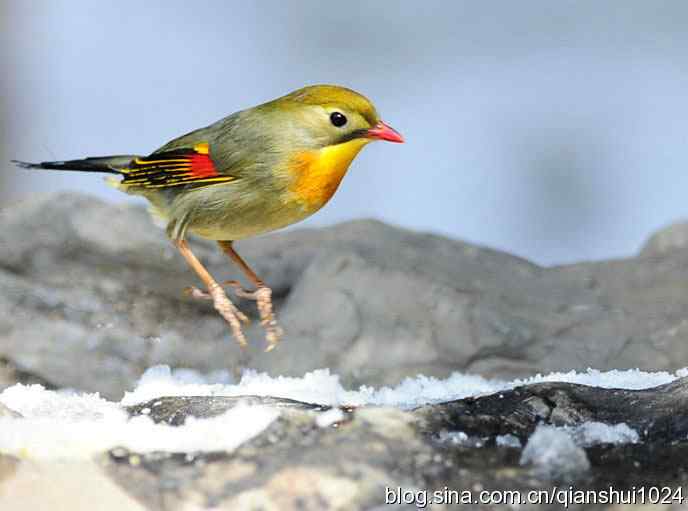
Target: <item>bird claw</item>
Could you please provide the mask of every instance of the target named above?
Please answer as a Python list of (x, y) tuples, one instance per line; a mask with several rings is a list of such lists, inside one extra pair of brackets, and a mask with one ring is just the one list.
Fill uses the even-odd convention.
[(248, 344), (241, 326), (241, 322), (248, 323), (248, 318), (242, 312), (237, 309), (227, 296), (223, 288), (218, 283), (214, 283), (209, 286), (208, 291), (212, 298), (215, 308), (218, 312), (229, 324), (232, 330), (234, 337), (242, 348), (246, 348)]
[(248, 317), (243, 313), (230, 301), (222, 287), (216, 283), (212, 283), (209, 287), (207, 292), (193, 286), (185, 288), (185, 293), (193, 298), (213, 301), (215, 309), (225, 320), (229, 324), (235, 339), (241, 348), (246, 348), (248, 344), (242, 329), (241, 323), (250, 323)]
[(261, 285), (256, 289), (252, 291), (246, 290), (237, 280), (225, 281), (224, 284), (233, 287), (236, 295), (242, 298), (256, 301), (256, 303), (259, 314), (261, 324), (266, 331), (266, 337), (267, 345), (264, 352), (272, 351), (277, 345), (284, 332), (282, 328), (277, 323), (273, 309), (272, 298), (272, 290), (265, 285)]
[(195, 299), (208, 300), (213, 300), (212, 296), (206, 291), (201, 290), (201, 289), (194, 286), (189, 286), (184, 288), (183, 292), (188, 296)]
[[(267, 345), (264, 352), (270, 352), (276, 347), (283, 334), (283, 330), (277, 323), (273, 309), (272, 300), (272, 290), (268, 287), (263, 285), (252, 291), (246, 289), (236, 280), (223, 282), (223, 284), (232, 287), (238, 297), (256, 301), (261, 324), (265, 328)], [(228, 298), (225, 292), (219, 284), (215, 284), (205, 291), (193, 286), (186, 287), (184, 293), (193, 298), (198, 299), (213, 301), (216, 309), (230, 325), (234, 336), (241, 347), (247, 347), (247, 342), (242, 330), (240, 322), (249, 323), (250, 321), (241, 311), (236, 308)]]

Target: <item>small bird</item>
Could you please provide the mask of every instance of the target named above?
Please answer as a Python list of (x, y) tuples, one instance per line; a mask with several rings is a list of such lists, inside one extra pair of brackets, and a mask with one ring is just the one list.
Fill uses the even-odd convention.
[(215, 308), (230, 326), (234, 337), (242, 347), (248, 345), (240, 323), (249, 320), (229, 299), (225, 290), (193, 254), (186, 240), (188, 233), (216, 241), (229, 258), (240, 268), (255, 289), (247, 290), (236, 281), (224, 282), (239, 296), (256, 301), (260, 320), (266, 331), (267, 352), (274, 348), (282, 335), (273, 311), (272, 292), (233, 248), (233, 242), (279, 229), (304, 219), (316, 212), (331, 199), (353, 160), (364, 146), (375, 140), (403, 143), (403, 137), (380, 119), (374, 106), (366, 97), (350, 89), (332, 85), (314, 85), (297, 90), (277, 99), (230, 115), (208, 126), (191, 132), (169, 142), (148, 156), (122, 155), (36, 163), (12, 161), (23, 168), (112, 173), (122, 178), (109, 177), (109, 183), (124, 192), (145, 197), (150, 203), (151, 215), (165, 222), (167, 235), (205, 286), (205, 291), (195, 287), (187, 288), (190, 296), (212, 300)]

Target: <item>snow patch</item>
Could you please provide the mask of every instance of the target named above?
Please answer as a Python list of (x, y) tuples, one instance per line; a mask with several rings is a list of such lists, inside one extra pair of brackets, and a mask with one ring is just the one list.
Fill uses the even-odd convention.
[(122, 447), (141, 453), (156, 451), (185, 452), (231, 450), (263, 431), (279, 414), (276, 410), (263, 407), (240, 405), (220, 416), (207, 419), (190, 419), (182, 426), (178, 427), (155, 423), (147, 416), (130, 417), (118, 403), (108, 401), (95, 394), (83, 394), (49, 391), (38, 385), (25, 386), (17, 383), (0, 394), (0, 401), (10, 408), (22, 414), (24, 418), (0, 418), (0, 451), (20, 457), (36, 459), (81, 459), (88, 458), (114, 447)]
[(339, 408), (332, 408), (325, 412), (319, 414), (316, 419), (316, 423), (318, 427), (323, 428), (329, 427), (338, 423), (345, 419), (345, 415), (343, 411)]
[[(338, 376), (325, 369), (310, 372), (301, 377), (272, 376), (248, 370), (238, 383), (232, 383), (229, 373), (222, 371), (206, 376), (190, 370), (172, 370), (166, 366), (157, 366), (146, 371), (132, 392), (127, 392), (120, 403), (105, 400), (98, 395), (63, 391), (49, 391), (38, 385), (26, 386), (18, 384), (0, 393), (0, 403), (21, 414), (24, 418), (0, 417), (0, 451), (16, 455), (43, 458), (85, 458), (119, 445), (138, 452), (163, 451), (198, 451), (231, 450), (264, 430), (278, 415), (277, 410), (255, 406), (239, 406), (218, 417), (207, 419), (188, 420), (184, 426), (156, 425), (146, 414), (130, 419), (122, 407), (149, 401), (164, 396), (229, 396), (252, 395), (281, 397), (330, 406), (353, 406), (372, 405), (391, 406), (407, 409), (428, 404), (508, 390), (520, 385), (549, 381), (560, 381), (610, 388), (643, 389), (670, 382), (688, 374), (686, 368), (673, 374), (665, 372), (650, 373), (637, 370), (602, 372), (598, 371), (554, 373), (510, 382), (457, 373), (445, 379), (422, 376), (407, 378), (397, 386), (377, 388), (364, 386), (356, 390), (344, 389)], [(575, 446), (598, 442), (637, 441), (638, 434), (626, 425), (587, 424), (574, 431), (550, 433), (565, 435)], [(324, 424), (335, 416), (326, 416), (319, 421)], [(514, 444), (513, 438), (496, 441)], [(460, 440), (458, 436), (449, 441)]]
[(274, 377), (248, 369), (237, 384), (209, 383), (181, 379), (166, 366), (157, 366), (146, 370), (134, 391), (125, 394), (122, 404), (131, 405), (148, 401), (157, 397), (175, 395), (211, 396), (216, 395), (228, 396), (251, 395), (280, 397), (331, 406), (356, 406), (369, 405), (390, 406), (409, 409), (428, 404), (505, 391), (523, 385), (544, 382), (568, 382), (605, 388), (644, 389), (671, 382), (688, 373), (688, 369), (682, 369), (675, 373), (661, 372), (646, 372), (638, 370), (615, 370), (603, 372), (592, 369), (579, 373), (574, 371), (537, 375), (530, 378), (511, 381), (488, 379), (475, 375), (454, 373), (444, 380), (420, 375), (413, 378), (407, 378), (394, 387), (375, 388), (363, 386), (356, 390), (347, 390), (341, 384), (339, 376), (331, 373), (329, 369), (321, 369), (310, 372), (301, 377)]
[(497, 446), (509, 447), (516, 448), (521, 448), (522, 446), (520, 439), (514, 435), (510, 434), (504, 435), (499, 435), (495, 438), (495, 442)]
[(536, 475), (541, 478), (551, 480), (567, 482), (574, 482), (586, 473), (590, 468), (590, 463), (584, 450), (574, 442), (573, 438), (563, 429), (544, 425), (540, 425), (530, 437), (522, 452), (520, 460), (521, 465), (532, 464)]
[[(538, 426), (527, 442), (522, 452), (520, 462), (523, 465), (531, 463), (536, 474), (542, 478), (572, 482), (582, 476), (591, 466), (583, 448), (601, 443), (622, 444), (639, 442), (639, 436), (637, 432), (624, 423), (613, 425), (592, 421), (573, 427), (557, 427), (546, 425)], [(496, 442), (499, 446), (499, 436)]]
[(465, 445), (468, 443), (469, 439), (468, 435), (464, 432), (460, 431), (441, 431), (438, 436), (438, 441), (444, 443), (449, 443), (455, 445)]
[(626, 423), (622, 423), (611, 425), (599, 422), (590, 421), (575, 427), (563, 428), (569, 432), (578, 446), (587, 447), (597, 444), (604, 443), (618, 444), (637, 443), (640, 438), (638, 432), (631, 428)]

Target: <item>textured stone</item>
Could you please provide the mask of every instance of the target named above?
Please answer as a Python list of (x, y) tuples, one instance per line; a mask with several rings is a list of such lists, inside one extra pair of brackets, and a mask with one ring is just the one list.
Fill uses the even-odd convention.
[[(164, 396), (128, 409), (131, 415), (143, 414), (157, 422), (180, 426), (188, 420), (217, 416), (241, 401), (280, 408), (280, 417), (261, 433), (231, 452), (165, 452), (135, 453), (118, 446), (90, 461), (20, 460), (0, 455), (0, 508), (7, 511), (50, 509), (117, 509), (159, 511), (221, 510), (348, 511), (384, 509), (385, 496), (399, 490), (422, 491), (472, 490), (475, 499), (480, 490), (518, 490), (524, 498), (529, 491), (551, 491), (553, 485), (583, 491), (613, 488), (618, 491), (651, 486), (688, 490), (688, 406), (688, 377), (652, 389), (625, 391), (562, 383), (531, 384), (500, 393), (423, 406), (411, 411), (380, 407), (345, 408), (337, 421), (325, 426), (317, 419), (330, 411), (329, 407), (276, 397)], [(639, 443), (581, 445), (555, 426), (574, 426), (592, 420), (612, 424), (624, 423), (638, 430)], [(535, 431), (550, 432), (553, 452), (539, 451), (529, 441)], [(540, 505), (520, 505), (519, 509), (561, 510), (560, 502)], [(571, 504), (570, 509), (617, 509), (612, 506)], [(463, 509), (492, 509), (496, 506), (464, 504)]]
[(0, 455), (0, 508), (4, 511), (48, 511), (52, 510), (89, 511), (96, 509), (100, 511), (145, 511), (149, 509), (139, 504), (114, 482), (94, 463), (89, 461), (68, 462), (22, 461)]
[[(516, 257), (439, 236), (408, 231), (373, 221), (356, 221), (322, 229), (288, 231), (237, 243), (239, 251), (274, 289), (278, 315), (287, 333), (277, 351), (263, 354), (262, 332), (256, 322), (247, 330), (253, 346), (243, 354), (210, 304), (185, 297), (181, 289), (198, 282), (141, 206), (107, 204), (77, 193), (41, 196), (0, 212), (0, 358), (19, 370), (51, 384), (102, 392), (116, 398), (150, 365), (161, 363), (207, 371), (228, 368), (235, 374), (248, 367), (285, 375), (300, 375), (315, 368), (328, 367), (343, 376), (346, 384), (390, 384), (417, 373), (441, 377), (457, 370), (503, 377), (525, 376), (537, 372), (592, 368), (674, 369), (688, 365), (688, 251), (682, 247), (682, 236), (658, 234), (639, 257), (545, 269)], [(236, 278), (240, 275), (212, 243), (194, 240), (193, 249), (219, 279)], [(253, 313), (253, 302), (240, 302), (241, 309)]]
[[(652, 238), (638, 257), (545, 269), (505, 254), (436, 236), (407, 231), (372, 221), (352, 222), (325, 229), (289, 231), (239, 243), (237, 247), (274, 289), (278, 311), (288, 336), (273, 353), (263, 354), (258, 326), (248, 330), (255, 346), (242, 354), (209, 304), (184, 298), (180, 290), (196, 280), (140, 207), (109, 205), (85, 196), (65, 194), (42, 197), (0, 212), (0, 380), (4, 385), (19, 381), (100, 391), (117, 398), (145, 368), (158, 362), (205, 371), (228, 368), (238, 374), (245, 366), (296, 375), (323, 366), (343, 375), (349, 383), (392, 383), (418, 373), (443, 377), (456, 369), (506, 377), (563, 369), (612, 368), (676, 369), (688, 365), (688, 249), (688, 226), (669, 227)], [(384, 510), (385, 488), (549, 490), (559, 477), (574, 477), (576, 489), (628, 489), (644, 485), (688, 489), (688, 378), (652, 389), (633, 391), (559, 383), (534, 384), (495, 394), (424, 406), (410, 411), (370, 407), (342, 409), (341, 418), (325, 428), (316, 419), (329, 407), (274, 397), (164, 397), (128, 408), (133, 416), (147, 408), (152, 420), (180, 426), (188, 419), (218, 416), (242, 400), (279, 408), (282, 416), (262, 433), (232, 452), (132, 453), (117, 447), (93, 462), (53, 463), (0, 456), (0, 509), (11, 511), (54, 509), (136, 509), (178, 511), (205, 509), (322, 510)], [(546, 464), (520, 463), (524, 445), (539, 425), (574, 427), (588, 421), (627, 425), (639, 433), (639, 444), (578, 446), (589, 463), (575, 473), (548, 473)], [(212, 244), (195, 240), (194, 249), (220, 279), (239, 277)], [(606, 506), (572, 505), (570, 509), (612, 509)], [(521, 509), (561, 509), (558, 504)], [(464, 505), (464, 509), (484, 509), (489, 506)]]
[(688, 245), (688, 222), (683, 221), (673, 224), (661, 229), (652, 235), (647, 241), (641, 250), (641, 254), (645, 256), (659, 256), (673, 251), (679, 249), (685, 249)]
[[(148, 509), (173, 511), (199, 508), (303, 511), (383, 509), (386, 491), (404, 490), (519, 490), (524, 497), (528, 491), (550, 491), (555, 483), (578, 490), (602, 490), (612, 485), (617, 491), (645, 485), (687, 489), (688, 475), (687, 409), (688, 377), (670, 384), (640, 391), (624, 391), (563, 383), (546, 383), (523, 386), (507, 392), (424, 406), (411, 411), (370, 407), (344, 410), (343, 419), (326, 428), (318, 426), (317, 416), (328, 408), (281, 398), (248, 398), (259, 404), (280, 407), (282, 416), (261, 434), (231, 453), (199, 454), (156, 454), (142, 455), (116, 449), (102, 459), (102, 466), (111, 477)], [(149, 417), (158, 422), (182, 424), (190, 417), (210, 417), (234, 407), (241, 398), (168, 396), (128, 409), (134, 415), (147, 408)], [(579, 446), (565, 431), (551, 426), (573, 426), (592, 420), (613, 424), (626, 423), (640, 432), (641, 443)], [(552, 436), (552, 453), (528, 447), (538, 434)], [(571, 505), (572, 509), (615, 509), (605, 505)], [(561, 509), (560, 503), (522, 507), (526, 509)], [(521, 449), (513, 441), (507, 444), (498, 440), (505, 435), (520, 439)], [(531, 405), (535, 399), (541, 401), (548, 412), (539, 412)], [(467, 509), (487, 509), (478, 505), (463, 505)], [(461, 441), (452, 441), (453, 435), (460, 435)]]

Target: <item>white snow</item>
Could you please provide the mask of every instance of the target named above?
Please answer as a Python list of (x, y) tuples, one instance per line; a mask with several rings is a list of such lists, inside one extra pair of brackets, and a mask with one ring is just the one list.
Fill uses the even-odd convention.
[(622, 444), (639, 442), (639, 436), (637, 432), (624, 423), (612, 425), (591, 421), (574, 427), (558, 427), (543, 425), (538, 426), (527, 442), (522, 452), (520, 460), (521, 464), (532, 464), (537, 475), (550, 479), (573, 481), (582, 475), (590, 466), (589, 461), (583, 448), (602, 443)]
[(504, 435), (498, 435), (495, 439), (496, 445), (499, 446), (518, 448), (521, 448), (522, 446), (520, 439), (514, 435), (510, 434)]
[(622, 423), (611, 425), (599, 422), (590, 421), (575, 427), (561, 428), (567, 431), (578, 445), (585, 447), (601, 443), (621, 444), (632, 443), (637, 443), (640, 439), (638, 432), (631, 428), (626, 423)]
[(540, 425), (530, 437), (522, 452), (520, 461), (521, 465), (532, 464), (536, 474), (542, 478), (572, 482), (579, 478), (589, 470), (590, 463), (584, 450), (574, 442), (573, 438), (565, 431), (559, 428), (544, 425)]
[(423, 376), (404, 379), (398, 386), (375, 388), (364, 386), (356, 390), (348, 390), (341, 385), (339, 376), (331, 373), (329, 369), (321, 369), (310, 372), (301, 377), (272, 377), (265, 373), (248, 370), (237, 384), (208, 384), (197, 378), (181, 379), (166, 366), (156, 366), (145, 371), (134, 391), (125, 394), (122, 404), (130, 405), (147, 401), (163, 395), (222, 395), (227, 396), (250, 395), (268, 395), (333, 406), (347, 405), (358, 406), (367, 404), (371, 405), (392, 406), (408, 409), (427, 404), (508, 390), (520, 385), (542, 382), (568, 382), (607, 388), (640, 389), (652, 387), (673, 381), (677, 378), (688, 374), (688, 369), (681, 369), (675, 373), (661, 372), (646, 372), (638, 370), (615, 370), (603, 372), (593, 369), (580, 373), (574, 371), (553, 373), (508, 382), (469, 374), (455, 373), (445, 379)]
[(318, 427), (324, 428), (329, 427), (345, 419), (345, 415), (343, 411), (339, 408), (332, 408), (325, 412), (319, 414), (316, 419), (316, 423)]
[(438, 436), (438, 440), (443, 443), (449, 443), (455, 445), (465, 445), (469, 443), (469, 436), (465, 432), (459, 431), (441, 431)]
[[(182, 395), (210, 396), (268, 395), (327, 405), (383, 405), (408, 409), (425, 404), (508, 390), (519, 385), (547, 381), (559, 381), (606, 387), (633, 389), (647, 388), (670, 382), (688, 373), (685, 369), (673, 373), (663, 372), (650, 373), (637, 370), (602, 372), (598, 371), (555, 373), (510, 382), (457, 373), (445, 379), (421, 376), (406, 379), (394, 387), (347, 389), (343, 387), (338, 376), (325, 369), (310, 372), (301, 377), (276, 377), (248, 370), (238, 383), (231, 384), (228, 372), (219, 372), (206, 376), (187, 370), (171, 370), (165, 366), (156, 366), (146, 371), (132, 392), (127, 392), (121, 402), (108, 401), (96, 395), (64, 391), (48, 391), (37, 385), (25, 386), (18, 384), (0, 393), (0, 403), (22, 414), (23, 418), (0, 417), (0, 451), (21, 456), (51, 458), (84, 458), (119, 445), (138, 452), (159, 451), (188, 451), (230, 450), (264, 430), (279, 414), (277, 410), (256, 406), (239, 406), (217, 418), (190, 420), (183, 426), (156, 425), (146, 414), (130, 419), (121, 407), (148, 401), (161, 396)], [(579, 432), (560, 432), (570, 438), (582, 438), (581, 443), (603, 441), (610, 438), (624, 438), (628, 441), (637, 441), (637, 434), (625, 425), (589, 425)], [(324, 424), (328, 422), (326, 417), (320, 420)]]
[(190, 419), (181, 427), (157, 424), (145, 415), (129, 419), (127, 414), (119, 404), (103, 399), (97, 394), (83, 394), (49, 391), (38, 385), (25, 386), (17, 383), (0, 394), (0, 401), (10, 408), (22, 414), (23, 418), (0, 418), (0, 451), (24, 458), (41, 459), (64, 459), (87, 458), (114, 447), (124, 447), (136, 452), (166, 451), (181, 452), (231, 450), (261, 432), (278, 416), (278, 411), (264, 407), (240, 405), (220, 416), (208, 419)]

